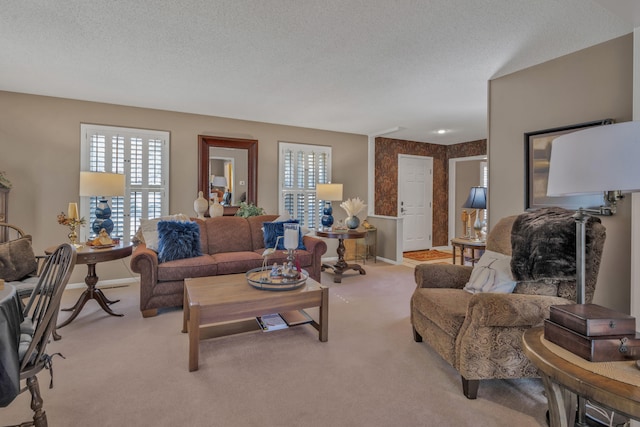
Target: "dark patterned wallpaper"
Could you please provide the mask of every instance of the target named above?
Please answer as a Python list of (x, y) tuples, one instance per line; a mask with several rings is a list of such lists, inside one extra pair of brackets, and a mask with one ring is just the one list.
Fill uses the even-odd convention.
[(433, 225), (432, 242), (433, 246), (443, 246), (448, 245), (448, 160), (452, 158), (486, 155), (487, 149), (486, 139), (451, 145), (443, 145), (417, 142), (379, 137), (375, 141), (375, 204), (374, 211), (376, 215), (397, 216), (398, 189), (398, 154), (403, 154), (433, 157)]

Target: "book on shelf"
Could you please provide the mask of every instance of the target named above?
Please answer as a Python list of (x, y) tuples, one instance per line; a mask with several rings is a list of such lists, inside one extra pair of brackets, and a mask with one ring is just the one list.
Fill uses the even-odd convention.
[(275, 314), (270, 314), (261, 316), (256, 318), (256, 319), (262, 330), (266, 332), (271, 331), (288, 328), (289, 327), (282, 317), (277, 313), (273, 313)]
[(312, 322), (314, 320), (303, 310), (296, 310), (292, 311), (284, 312), (280, 314), (288, 326), (293, 326)]

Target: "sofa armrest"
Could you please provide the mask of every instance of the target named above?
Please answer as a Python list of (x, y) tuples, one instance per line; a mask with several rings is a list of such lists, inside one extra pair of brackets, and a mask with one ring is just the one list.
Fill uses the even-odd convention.
[(158, 265), (158, 257), (156, 252), (150, 249), (148, 249), (144, 243), (140, 243), (133, 249), (130, 261), (130, 266), (133, 272), (143, 274), (150, 270), (157, 271)]
[(303, 242), (308, 252), (312, 253), (312, 265), (308, 272), (311, 278), (315, 280), (319, 283), (321, 282), (322, 255), (326, 253), (327, 249), (326, 241), (310, 235), (303, 235)]
[(573, 302), (561, 297), (521, 294), (479, 293), (471, 298), (467, 309), (466, 320), (479, 327), (532, 327), (541, 325), (545, 319), (549, 317), (549, 306), (556, 305), (570, 304)]
[(147, 305), (153, 294), (153, 289), (158, 280), (158, 257), (156, 252), (150, 249), (148, 249), (144, 243), (141, 243), (136, 246), (131, 255), (130, 266), (132, 271), (140, 274), (140, 308), (143, 312), (148, 308)]
[(311, 252), (315, 254), (318, 253), (321, 255), (325, 254), (327, 250), (327, 246), (325, 241), (319, 238), (309, 235), (303, 235), (303, 242), (307, 250), (307, 251)]
[(419, 264), (415, 267), (414, 276), (418, 288), (449, 288), (462, 289), (468, 281), (472, 271), (472, 267), (460, 265), (442, 264)]

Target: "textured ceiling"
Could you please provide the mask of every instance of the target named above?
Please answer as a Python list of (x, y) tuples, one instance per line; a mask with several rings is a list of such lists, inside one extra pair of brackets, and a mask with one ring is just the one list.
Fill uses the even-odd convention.
[[(388, 137), (446, 144), (486, 138), (487, 80), (629, 33), (640, 24), (640, 0), (216, 0), (99, 0), (3, 0), (0, 7), (0, 90), (20, 92), (234, 118), (371, 135), (392, 130)], [(436, 129), (450, 130), (442, 136), (435, 133)]]

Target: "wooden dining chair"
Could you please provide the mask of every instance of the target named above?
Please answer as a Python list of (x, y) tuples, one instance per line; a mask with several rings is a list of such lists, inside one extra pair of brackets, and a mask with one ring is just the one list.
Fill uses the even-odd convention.
[[(72, 245), (66, 243), (61, 245), (45, 260), (38, 282), (27, 303), (24, 310), (24, 320), (21, 326), (21, 335), (18, 355), (20, 363), (19, 380), (26, 380), (25, 387), (21, 389), (20, 393), (29, 390), (31, 394), (31, 408), (34, 412), (33, 420), (20, 424), (20, 427), (26, 426), (47, 427), (46, 413), (43, 409), (43, 400), (40, 393), (37, 374), (44, 369), (50, 369), (52, 356), (46, 354), (46, 348), (56, 325), (62, 294), (69, 279), (76, 261), (76, 251)], [(54, 385), (51, 379), (50, 388)]]

